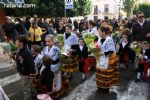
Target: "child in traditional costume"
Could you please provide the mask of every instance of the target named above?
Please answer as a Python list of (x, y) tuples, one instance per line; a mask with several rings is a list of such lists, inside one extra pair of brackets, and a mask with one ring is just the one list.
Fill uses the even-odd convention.
[(36, 76), (35, 80), (33, 80), (31, 86), (31, 91), (33, 99), (35, 96), (36, 98), (37, 92), (38, 82), (40, 74), (40, 70), (42, 66), (42, 55), (40, 53), (41, 51), (40, 46), (36, 45), (33, 45), (31, 48), (32, 53), (34, 61), (35, 66)]
[(142, 78), (142, 80), (147, 80), (148, 78), (147, 74), (148, 76), (148, 72), (150, 57), (150, 52), (149, 45), (147, 41), (143, 41), (141, 45), (142, 45), (142, 48), (140, 54), (138, 56), (139, 61), (138, 65), (137, 74), (135, 82), (139, 82)]
[(109, 36), (110, 30), (109, 32), (109, 27), (105, 26), (102, 26), (99, 31), (99, 36), (100, 34), (101, 39), (99, 39), (98, 44), (99, 42), (100, 52), (99, 64), (97, 65), (96, 72), (96, 81), (97, 87), (101, 89), (102, 90), (107, 90), (113, 86), (113, 85), (117, 85), (118, 83), (119, 76), (118, 67), (118, 59), (116, 54), (115, 45), (113, 39)]
[(79, 39), (79, 44), (77, 48), (77, 53), (79, 61), (79, 69), (82, 74), (82, 78), (81, 82), (82, 82), (87, 79), (88, 71), (89, 64), (88, 59), (88, 48), (85, 43), (83, 39)]
[(78, 44), (78, 38), (76, 34), (72, 32), (72, 26), (73, 25), (69, 24), (67, 25), (66, 26), (66, 32), (64, 34), (64, 53), (67, 55), (64, 55), (68, 57), (66, 58), (68, 58), (66, 62), (62, 62), (62, 71), (64, 72), (64, 76), (66, 77), (70, 77), (70, 74), (68, 73), (74, 72), (78, 70), (77, 68), (77, 64), (76, 63), (77, 57), (73, 55), (72, 54), (72, 50), (73, 52), (72, 46), (74, 46)]
[(43, 60), (42, 58), (43, 66), (45, 66), (45, 68), (41, 71), (40, 80), (39, 82), (41, 83), (38, 85), (40, 89), (40, 93), (39, 91), (40, 94), (45, 94), (52, 95), (53, 91), (53, 86), (54, 82), (53, 84), (54, 79), (54, 75), (53, 70), (52, 72), (50, 67), (51, 67), (52, 60), (48, 55), (44, 55)]
[(128, 68), (129, 64), (129, 59), (130, 49), (129, 45), (131, 45), (129, 43), (126, 35), (123, 35), (121, 39), (123, 40), (121, 42), (119, 48), (120, 64), (120, 67), (123, 68)]
[(36, 74), (37, 76), (40, 72), (40, 70), (42, 66), (42, 55), (40, 54), (41, 50), (40, 46), (38, 45), (33, 45), (31, 48), (32, 53), (35, 65)]
[[(57, 98), (61, 95), (63, 94), (62, 85), (62, 80), (60, 68), (58, 55), (60, 51), (60, 49), (54, 45), (54, 36), (52, 35), (47, 35), (45, 39), (46, 45), (48, 45), (44, 48), (43, 49), (41, 53), (42, 56), (47, 55), (52, 59), (51, 70), (53, 71), (54, 75), (54, 80), (53, 91), (54, 95), (53, 95), (54, 97), (52, 98)], [(42, 71), (42, 68), (41, 69)]]

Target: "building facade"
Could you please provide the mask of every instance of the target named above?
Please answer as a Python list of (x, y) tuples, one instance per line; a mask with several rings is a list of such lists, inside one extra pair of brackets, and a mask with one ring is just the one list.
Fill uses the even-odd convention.
[(107, 19), (118, 18), (119, 16), (119, 6), (117, 1), (115, 0), (91, 0), (92, 6), (92, 10), (91, 14), (87, 16), (89, 20), (90, 19), (92, 20), (95, 19), (93, 20), (101, 19), (105, 19), (109, 18)]

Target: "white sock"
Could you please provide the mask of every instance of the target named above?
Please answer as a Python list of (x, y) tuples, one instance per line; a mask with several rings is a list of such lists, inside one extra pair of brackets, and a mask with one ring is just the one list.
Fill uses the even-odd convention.
[(140, 79), (141, 73), (139, 71), (137, 74), (137, 79)]
[(85, 79), (85, 75), (83, 73), (82, 75), (82, 79)]

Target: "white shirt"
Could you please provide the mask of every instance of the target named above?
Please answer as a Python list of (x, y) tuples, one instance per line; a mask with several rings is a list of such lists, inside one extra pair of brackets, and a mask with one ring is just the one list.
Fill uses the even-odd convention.
[(125, 47), (127, 43), (123, 42), (122, 43), (123, 49)]
[(79, 46), (81, 51), (83, 50), (83, 46)]
[(145, 21), (145, 18), (142, 23), (138, 21), (138, 22), (142, 27)]

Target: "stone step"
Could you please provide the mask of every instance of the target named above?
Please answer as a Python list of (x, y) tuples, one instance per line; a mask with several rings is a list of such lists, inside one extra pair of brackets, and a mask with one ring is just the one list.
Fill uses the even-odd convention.
[(5, 92), (8, 96), (10, 100), (21, 100), (22, 97), (23, 99), (23, 90), (22, 89), (21, 82), (20, 81), (22, 80), (18, 80), (18, 81), (11, 83), (5, 86), (3, 86), (3, 88)]
[(6, 94), (7, 94), (10, 99), (11, 100), (20, 100), (20, 96), (22, 98), (23, 95), (21, 83), (21, 79), (18, 73), (16, 73), (12, 75), (7, 76), (9, 77), (0, 78), (0, 84), (4, 90)]
[(17, 72), (16, 68), (14, 64), (2, 64), (1, 62), (0, 67), (0, 79), (3, 78), (7, 77), (16, 73), (17, 73)]

